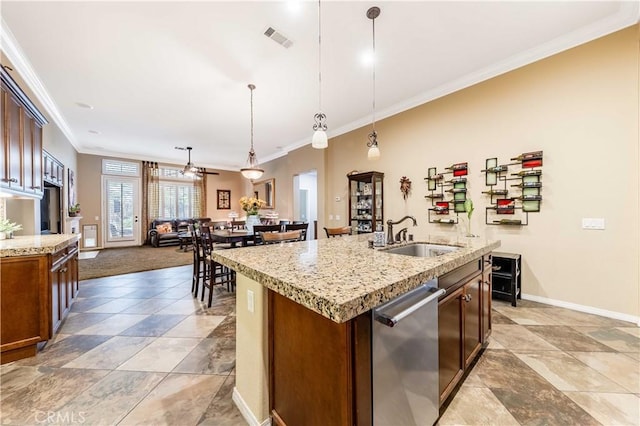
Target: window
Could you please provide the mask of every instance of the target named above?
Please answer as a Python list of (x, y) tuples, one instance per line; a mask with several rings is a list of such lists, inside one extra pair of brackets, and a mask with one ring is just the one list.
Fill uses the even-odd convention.
[(191, 218), (200, 216), (202, 196), (200, 186), (194, 184), (193, 178), (185, 177), (181, 174), (179, 169), (165, 168), (160, 168), (159, 173), (160, 178), (159, 187), (159, 216), (165, 218)]
[(102, 159), (102, 173), (106, 175), (132, 176), (139, 177), (140, 175), (140, 164), (135, 162), (119, 161), (121, 160)]

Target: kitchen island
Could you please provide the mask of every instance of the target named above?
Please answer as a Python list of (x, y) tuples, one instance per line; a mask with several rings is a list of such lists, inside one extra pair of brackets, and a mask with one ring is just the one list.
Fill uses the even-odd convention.
[[(459, 246), (458, 250), (435, 257), (416, 257), (392, 254), (383, 250), (368, 248), (369, 234), (345, 237), (229, 250), (214, 251), (213, 259), (237, 271), (237, 309), (236, 386), (234, 400), (251, 424), (259, 424), (271, 415), (275, 424), (336, 424), (372, 424), (371, 383), (371, 309), (409, 291), (436, 277), (452, 277), (441, 281), (449, 286), (446, 291), (466, 296), (464, 285), (469, 277), (479, 278), (478, 287), (482, 284), (484, 264), (483, 257), (499, 246), (499, 242), (479, 238), (449, 239), (445, 237), (422, 237), (421, 242)], [(445, 383), (444, 389), (450, 393), (450, 384)], [(451, 300), (447, 294), (441, 301)]]
[(60, 324), (67, 314), (78, 293), (78, 264), (77, 259), (79, 234), (53, 234), (51, 235), (19, 236), (12, 239), (0, 240), (0, 269), (1, 329), (0, 360), (2, 364), (35, 355), (38, 345), (52, 338)]

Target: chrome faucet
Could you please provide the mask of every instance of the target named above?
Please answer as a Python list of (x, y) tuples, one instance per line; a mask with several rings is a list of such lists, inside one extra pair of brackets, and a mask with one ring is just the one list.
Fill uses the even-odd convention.
[(401, 219), (395, 222), (391, 221), (393, 220), (388, 220), (387, 223), (388, 232), (387, 239), (387, 244), (389, 245), (394, 244), (393, 225), (395, 225), (399, 224), (405, 220), (410, 218), (413, 222), (413, 226), (417, 226), (417, 222), (415, 218), (412, 216), (406, 216)]

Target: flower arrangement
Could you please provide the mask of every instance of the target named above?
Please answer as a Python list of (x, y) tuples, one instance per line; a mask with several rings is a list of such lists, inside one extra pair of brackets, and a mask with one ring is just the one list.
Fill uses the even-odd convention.
[(14, 223), (9, 221), (10, 220), (5, 218), (0, 220), (0, 233), (1, 239), (8, 238), (12, 238), (13, 231), (18, 231), (22, 229), (22, 225)]
[(256, 197), (250, 197), (244, 196), (239, 200), (241, 207), (246, 213), (248, 215), (258, 215), (259, 209), (264, 207), (266, 204), (266, 202)]
[(72, 216), (77, 216), (80, 212), (81, 211), (79, 202), (78, 204), (77, 202), (76, 204), (69, 206), (68, 213), (69, 211), (69, 216), (74, 217)]

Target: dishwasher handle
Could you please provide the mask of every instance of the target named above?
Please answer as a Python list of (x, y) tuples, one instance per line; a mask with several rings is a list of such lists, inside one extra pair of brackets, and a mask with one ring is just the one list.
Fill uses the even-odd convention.
[(375, 316), (375, 320), (389, 327), (394, 327), (399, 322), (419, 309), (429, 303), (437, 299), (446, 293), (445, 289), (430, 288), (431, 294), (415, 303), (393, 316), (386, 315), (383, 311), (378, 311)]

